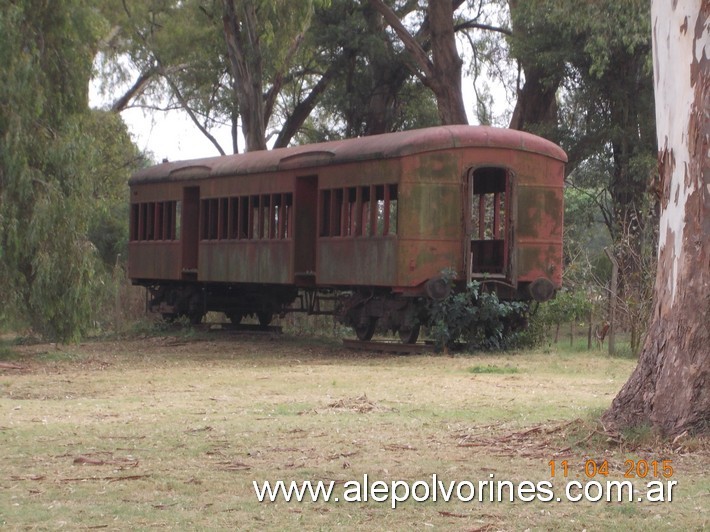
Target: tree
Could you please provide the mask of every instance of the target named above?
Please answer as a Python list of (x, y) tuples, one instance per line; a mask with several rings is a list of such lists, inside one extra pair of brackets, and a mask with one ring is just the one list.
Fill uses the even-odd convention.
[[(124, 125), (97, 113), (89, 113), (88, 86), (102, 22), (88, 0), (69, 0), (59, 3), (42, 0), (21, 1), (0, 7), (0, 62), (3, 66), (3, 75), (0, 79), (0, 299), (0, 319), (29, 326), (42, 336), (63, 340), (74, 340), (90, 328), (100, 296), (102, 267), (94, 244), (89, 237), (90, 226), (97, 220), (96, 204), (115, 193), (115, 183), (125, 183), (135, 151), (129, 150), (131, 158), (120, 163), (104, 150), (107, 145), (117, 153), (126, 154), (117, 147), (131, 146)], [(96, 137), (106, 139), (107, 144), (98, 143)]]
[[(308, 58), (303, 56), (304, 36), (310, 26), (315, 7), (325, 4), (327, 0), (239, 0), (166, 2), (162, 0), (108, 0), (101, 5), (103, 14), (113, 22), (114, 29), (105, 41), (103, 77), (113, 86), (128, 79), (136, 79), (112, 108), (117, 111), (136, 105), (163, 110), (182, 109), (204, 136), (210, 140), (220, 154), (228, 152), (211, 133), (215, 126), (230, 124), (232, 131), (232, 152), (239, 152), (238, 140), (240, 129), (246, 142), (246, 151), (265, 149), (271, 127), (279, 133), (279, 145), (286, 145), (305, 119), (332, 76), (329, 70), (299, 75), (296, 63), (307, 64)], [(278, 103), (286, 86), (300, 82), (299, 98), (294, 104), (294, 121), (289, 115), (277, 116)]]
[(431, 58), (421, 44), (405, 27), (396, 13), (381, 0), (370, 0), (370, 5), (380, 13), (402, 41), (412, 60), (414, 72), (425, 86), (431, 89), (436, 97), (441, 124), (468, 124), (464, 103), (461, 80), (463, 62), (458, 53), (455, 37), (454, 20), (454, 10), (464, 2), (457, 0), (430, 0), (427, 4), (427, 18), (423, 24), (428, 25), (431, 36)]
[(540, 9), (541, 6), (529, 1), (508, 0), (513, 30), (509, 36), (512, 54), (519, 62), (519, 68), (524, 75), (523, 85), (517, 88), (517, 98), (509, 126), (511, 128), (535, 133), (559, 142), (557, 94), (565, 75), (566, 49), (559, 43), (559, 21), (550, 15), (555, 9)]
[(625, 310), (623, 322), (630, 332), (633, 353), (638, 351), (650, 310), (646, 294), (651, 290), (656, 237), (653, 198), (648, 192), (656, 153), (652, 73), (650, 16), (648, 2), (644, 0), (579, 2), (568, 0), (531, 0), (524, 2), (509, 0), (514, 31), (509, 39), (512, 53), (519, 62), (525, 80), (518, 91), (518, 98), (511, 125), (545, 136), (561, 144), (569, 155), (567, 183), (582, 192), (597, 206), (609, 232), (615, 261), (619, 264), (619, 302)]
[[(313, 24), (306, 37), (309, 41), (306, 45), (318, 51), (313, 57), (319, 58), (316, 64), (303, 66), (304, 70), (319, 70), (318, 63), (328, 64), (327, 72), (333, 73), (331, 81), (308, 120), (306, 129), (299, 136), (299, 141), (306, 142), (322, 141), (338, 137), (357, 137), (439, 124), (434, 95), (410, 72), (408, 55), (402, 48), (396, 35), (385, 31), (387, 26), (381, 15), (366, 2), (359, 3), (348, 0), (333, 0), (326, 9), (317, 9)], [(422, 26), (415, 37), (426, 49), (429, 39), (428, 26)], [(417, 6), (411, 3), (406, 7), (415, 13)]]
[(659, 172), (662, 195), (657, 275), (655, 283), (653, 317), (638, 365), (603, 417), (603, 421), (617, 427), (649, 424), (670, 437), (685, 432), (710, 433), (710, 280), (710, 120), (706, 112), (710, 107), (710, 0), (681, 0), (677, 2), (654, 0), (652, 6), (654, 68)]

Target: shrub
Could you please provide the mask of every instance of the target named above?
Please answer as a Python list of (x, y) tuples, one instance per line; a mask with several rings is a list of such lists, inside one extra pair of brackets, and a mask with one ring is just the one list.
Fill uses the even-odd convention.
[[(486, 292), (480, 282), (473, 281), (467, 284), (464, 290), (451, 292), (444, 300), (430, 302), (427, 313), (429, 333), (437, 348), (452, 347), (458, 343), (463, 343), (467, 349), (496, 350), (519, 346), (521, 338), (519, 333), (525, 328), (527, 321), (527, 303), (501, 301), (495, 292)], [(449, 274), (448, 278), (451, 283), (453, 279)]]

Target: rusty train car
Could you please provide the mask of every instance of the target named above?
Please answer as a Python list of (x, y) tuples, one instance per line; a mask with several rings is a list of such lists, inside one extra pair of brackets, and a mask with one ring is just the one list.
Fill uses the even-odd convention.
[(363, 340), (372, 338), (376, 326), (398, 333), (403, 342), (415, 342), (427, 300), (446, 297), (450, 285), (442, 279), (442, 270), (454, 270), (461, 283), (476, 279), (494, 288), (503, 299), (545, 301), (561, 286), (562, 259), (564, 151), (551, 142), (524, 132), (480, 126), (445, 126), (266, 151), (161, 164), (139, 171), (130, 180), (129, 275), (133, 283), (149, 288), (149, 308), (168, 318), (186, 316), (198, 323), (207, 311), (221, 311), (234, 323), (251, 314), (266, 326), (274, 315), (290, 311), (325, 313), (323, 300), (334, 300), (333, 312)]

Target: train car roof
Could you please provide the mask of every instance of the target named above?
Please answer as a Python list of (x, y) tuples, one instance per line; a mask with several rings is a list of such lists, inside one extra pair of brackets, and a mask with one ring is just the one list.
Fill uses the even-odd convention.
[(155, 182), (188, 180), (272, 172), (283, 170), (316, 168), (327, 165), (393, 158), (443, 149), (478, 147), (512, 149), (537, 153), (564, 162), (568, 161), (565, 152), (555, 144), (543, 138), (521, 131), (483, 126), (456, 125), (420, 129), (292, 147), (230, 155), (163, 163), (137, 171), (129, 181), (129, 185)]

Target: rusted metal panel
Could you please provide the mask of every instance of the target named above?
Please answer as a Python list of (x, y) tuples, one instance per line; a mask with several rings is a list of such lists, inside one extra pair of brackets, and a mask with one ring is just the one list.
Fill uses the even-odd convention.
[(397, 159), (390, 160), (373, 160), (357, 164), (347, 164), (325, 167), (318, 170), (319, 190), (351, 186), (389, 184), (399, 183), (401, 178), (401, 161)]
[(293, 192), (294, 188), (294, 175), (290, 172), (286, 173), (272, 174), (258, 174), (246, 176), (242, 175), (226, 176), (205, 181), (196, 181), (201, 190), (201, 197), (206, 198), (215, 198), (244, 195), (269, 194), (288, 192)]
[(198, 280), (208, 282), (233, 282), (246, 283), (289, 284), (293, 283), (293, 273), (290, 267), (293, 248), (293, 243), (289, 240), (273, 240), (245, 241), (204, 241), (200, 243), (199, 255)]
[(517, 190), (517, 224), (516, 238), (518, 281), (532, 281), (539, 277), (549, 278), (556, 287), (561, 286), (563, 203), (563, 191), (561, 186), (519, 186)]
[(366, 237), (354, 238), (322, 238), (318, 240), (317, 271), (316, 279), (320, 285), (345, 286), (358, 285), (393, 286), (397, 284), (397, 261), (398, 242), (395, 237), (370, 238)]
[(400, 236), (404, 238), (440, 240), (454, 239), (461, 242), (461, 228), (462, 220), (460, 195), (461, 191), (460, 182), (452, 184), (420, 183), (403, 184), (399, 193), (398, 216), (398, 231)]
[(443, 270), (454, 269), (460, 276), (463, 272), (462, 255), (462, 246), (460, 240), (440, 240), (436, 239), (422, 240), (405, 240), (399, 242), (400, 251), (398, 265), (398, 286), (404, 288), (417, 287), (429, 279), (439, 276)]
[(134, 186), (131, 188), (130, 199), (131, 203), (135, 203), (155, 201), (178, 200), (182, 200), (182, 184), (153, 183), (151, 184)]
[(520, 186), (517, 190), (518, 195), (517, 232), (519, 239), (533, 239), (542, 241), (553, 240), (561, 242), (562, 235), (563, 201), (561, 187), (536, 187)]
[(548, 278), (553, 284), (557, 288), (561, 287), (562, 279), (562, 246), (558, 244), (553, 244), (537, 243), (534, 245), (521, 245), (517, 248), (518, 270), (519, 274), (518, 279), (519, 282), (526, 282), (533, 281), (539, 278)]
[(128, 246), (129, 259), (128, 264), (128, 276), (133, 279), (157, 279), (176, 280), (180, 279), (180, 266), (181, 248), (179, 240), (170, 242), (130, 242)]

